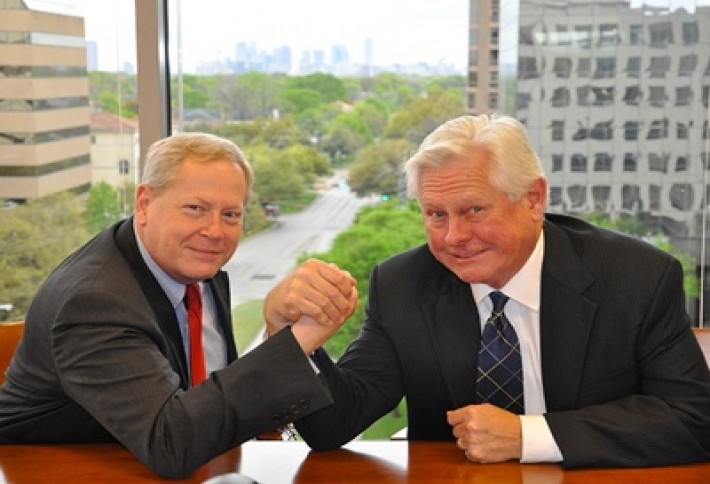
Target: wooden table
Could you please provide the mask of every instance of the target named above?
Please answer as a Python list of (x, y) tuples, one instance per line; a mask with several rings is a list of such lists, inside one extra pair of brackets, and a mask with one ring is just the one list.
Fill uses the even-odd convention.
[[(546, 464), (524, 465), (513, 463), (480, 465), (468, 462), (453, 443), (433, 443), (397, 441), (356, 441), (339, 450), (324, 452), (311, 452), (303, 442), (251, 441), (215, 459), (198, 470), (187, 482), (203, 482), (211, 478), (222, 484), (230, 483), (229, 473), (239, 473), (260, 483), (273, 484), (291, 483), (406, 482), (446, 483), (595, 484), (633, 483), (654, 484), (710, 484), (710, 463), (679, 466), (636, 469), (589, 469), (565, 471), (558, 466)], [(0, 483), (32, 483), (55, 482), (64, 483), (133, 483), (162, 481), (121, 446), (109, 444), (91, 445), (0, 445)]]

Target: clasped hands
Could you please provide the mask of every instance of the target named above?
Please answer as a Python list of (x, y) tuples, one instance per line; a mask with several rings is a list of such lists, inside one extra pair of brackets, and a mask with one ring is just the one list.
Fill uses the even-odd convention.
[(291, 326), (294, 336), (307, 356), (317, 349), (335, 333), (355, 310), (358, 303), (358, 294), (355, 280), (349, 272), (339, 269), (336, 265), (313, 259), (309, 259), (276, 285), (267, 295), (264, 302), (264, 314), (268, 335), (271, 336), (286, 326)]
[(486, 403), (470, 405), (447, 412), (447, 421), (452, 427), (452, 432), (458, 448), (464, 451), (466, 458), (474, 462), (483, 463), (494, 463), (512, 460), (519, 460), (522, 456), (522, 427), (520, 416), (490, 404)]

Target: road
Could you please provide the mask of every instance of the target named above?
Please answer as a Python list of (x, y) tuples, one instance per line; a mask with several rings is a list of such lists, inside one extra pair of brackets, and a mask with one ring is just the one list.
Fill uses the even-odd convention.
[(346, 187), (326, 189), (305, 211), (294, 214), (282, 214), (271, 228), (242, 242), (231, 260), (223, 267), (230, 275), (231, 299), (233, 307), (250, 300), (261, 299), (284, 276), (294, 268), (298, 257), (305, 252), (311, 253), (327, 251), (336, 235), (351, 225), (355, 215), (363, 205), (372, 203), (374, 199), (360, 199)]

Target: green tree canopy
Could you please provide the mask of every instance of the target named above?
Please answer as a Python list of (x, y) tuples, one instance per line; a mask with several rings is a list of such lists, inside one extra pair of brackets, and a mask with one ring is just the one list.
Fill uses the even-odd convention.
[(358, 334), (362, 326), (369, 285), (369, 276), (372, 269), (376, 264), (397, 253), (421, 244), (426, 240), (421, 215), (416, 205), (412, 203), (401, 206), (395, 200), (374, 206), (366, 207), (360, 211), (351, 227), (337, 236), (328, 252), (310, 255), (313, 257), (336, 264), (341, 268), (349, 271), (356, 278), (360, 302), (356, 311), (337, 334), (323, 345), (334, 358), (340, 356), (348, 345)]
[(0, 279), (0, 302), (13, 304), (14, 308), (10, 315), (10, 319), (23, 319), (38, 287), (55, 267), (74, 250), (88, 239), (90, 234), (85, 228), (83, 199), (69, 191), (30, 201), (25, 205), (6, 210), (0, 212), (0, 269), (3, 275)]
[(304, 76), (298, 76), (290, 78), (286, 81), (287, 85), (287, 89), (304, 89), (314, 91), (320, 94), (324, 102), (329, 103), (337, 100), (346, 101), (346, 87), (342, 80), (328, 73), (317, 72)]
[(442, 89), (435, 86), (424, 95), (413, 98), (398, 110), (392, 114), (385, 129), (385, 136), (389, 138), (404, 138), (417, 145), (431, 132), (442, 123), (452, 118), (465, 114), (466, 110), (463, 93), (457, 89)]
[(371, 145), (359, 151), (351, 167), (348, 178), (348, 184), (358, 195), (362, 196), (372, 193), (398, 192), (400, 188), (402, 165), (414, 150), (414, 146), (406, 140), (400, 139), (396, 140), (385, 140)]

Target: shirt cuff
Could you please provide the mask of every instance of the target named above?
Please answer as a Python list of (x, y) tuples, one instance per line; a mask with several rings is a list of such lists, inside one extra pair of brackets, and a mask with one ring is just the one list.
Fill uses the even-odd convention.
[(554, 439), (544, 416), (540, 415), (521, 415), (522, 441), (522, 457), (520, 463), (560, 462), (564, 459)]

